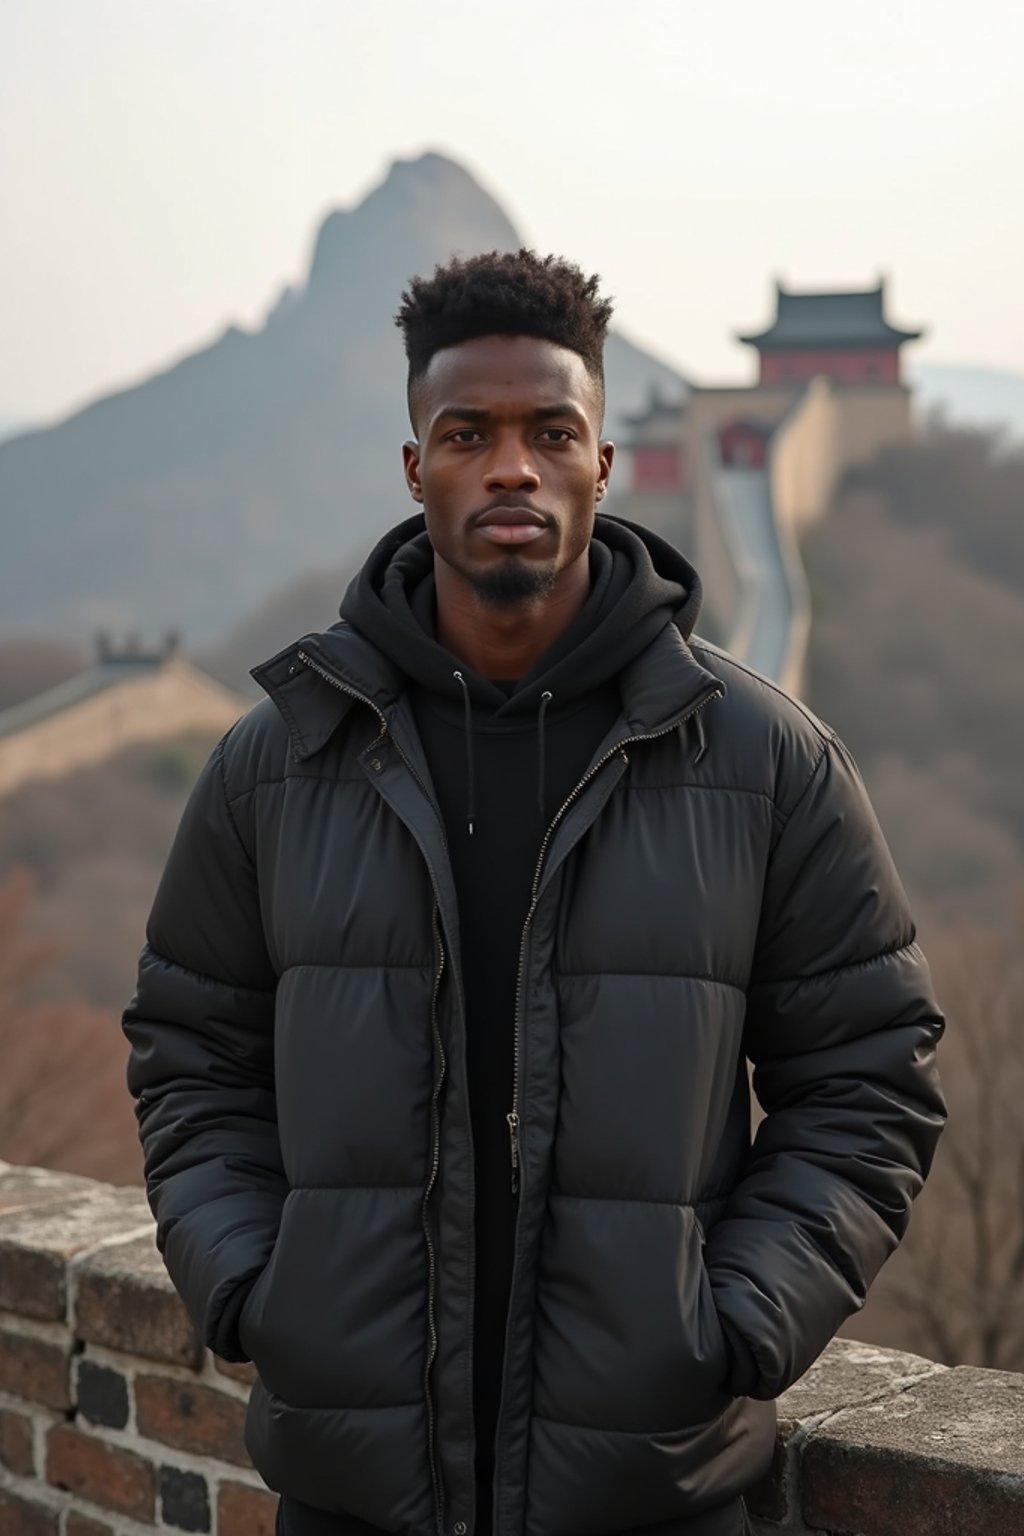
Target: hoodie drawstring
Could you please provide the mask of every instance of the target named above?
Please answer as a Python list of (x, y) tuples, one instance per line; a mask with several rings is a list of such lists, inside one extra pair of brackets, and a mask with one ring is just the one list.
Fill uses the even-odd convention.
[[(473, 727), (472, 704), (469, 687), (461, 670), (456, 670), (451, 674), (461, 687), (463, 695), (467, 770), (467, 826), (470, 837), (474, 834), (475, 820), (475, 759), (473, 743)], [(546, 765), (545, 752), (545, 718), (548, 706), (553, 697), (552, 691), (546, 690), (541, 695), (537, 718), (538, 738), (538, 804), (542, 820), (545, 815)]]
[(473, 746), (472, 707), (469, 688), (461, 671), (457, 670), (452, 673), (454, 678), (460, 684), (463, 691), (466, 744), (468, 789), (467, 794), (467, 826), (470, 837), (474, 834), (475, 810), (475, 768)]
[(544, 730), (547, 707), (553, 696), (550, 691), (546, 690), (542, 693), (538, 713), (538, 804), (542, 821), (545, 817), (545, 737)]

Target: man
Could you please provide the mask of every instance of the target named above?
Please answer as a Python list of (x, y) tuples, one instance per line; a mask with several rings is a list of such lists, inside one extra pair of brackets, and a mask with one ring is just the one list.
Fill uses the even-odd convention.
[[(345, 595), (338, 625), (298, 641), (253, 671), (268, 695), (219, 742), (191, 795), (151, 913), (136, 994), (124, 1016), (149, 1192), (166, 1267), (211, 1350), (256, 1365), (246, 1440), (288, 1536), (738, 1536), (748, 1528), (742, 1497), (772, 1460), (776, 1396), (813, 1363), (902, 1236), (945, 1117), (933, 1056), (942, 1026), (902, 890), (850, 756), (835, 734), (777, 688), (693, 634), (701, 587), (688, 561), (649, 531), (594, 513), (608, 486), (614, 446), (602, 438), (603, 343), (611, 306), (574, 265), (524, 251), (453, 261), (402, 296), (413, 438), (403, 446), (407, 488), (423, 510), (382, 539)], [(751, 1146), (747, 1058), (765, 1117)]]

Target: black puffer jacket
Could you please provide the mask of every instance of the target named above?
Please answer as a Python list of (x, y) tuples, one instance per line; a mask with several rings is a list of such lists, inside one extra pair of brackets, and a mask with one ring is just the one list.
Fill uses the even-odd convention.
[[(718, 1530), (700, 1517), (731, 1502), (765, 1470), (773, 1453), (774, 1397), (804, 1371), (851, 1312), (902, 1234), (944, 1120), (933, 1050), (943, 1028), (900, 885), (848, 751), (814, 716), (722, 653), (670, 626), (621, 674), (622, 714), (546, 838), (522, 946), (515, 1037), (521, 1187), (497, 1454), (495, 1536), (601, 1536)], [(257, 1364), (246, 1443), (271, 1488), (369, 1527), (410, 1536), (470, 1536), (476, 1525), (472, 1404), (473, 1184), (455, 899), (445, 842), (403, 677), (345, 624), (299, 641), (254, 672), (268, 693), (219, 743), (194, 788), (153, 907), (135, 995), (124, 1016), (150, 1196), (168, 1272), (213, 1351)], [(746, 1057), (766, 1116), (751, 1147)]]

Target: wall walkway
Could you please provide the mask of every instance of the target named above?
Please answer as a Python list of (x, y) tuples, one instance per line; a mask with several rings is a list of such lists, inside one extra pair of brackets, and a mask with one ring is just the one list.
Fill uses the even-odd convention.
[(734, 594), (724, 646), (736, 657), (798, 696), (803, 690), (810, 621), (807, 582), (794, 530), (780, 508), (774, 469), (774, 446), (765, 468), (723, 466), (715, 448), (709, 445), (707, 453), (711, 482), (711, 508), (722, 529), (725, 545), (732, 553)]

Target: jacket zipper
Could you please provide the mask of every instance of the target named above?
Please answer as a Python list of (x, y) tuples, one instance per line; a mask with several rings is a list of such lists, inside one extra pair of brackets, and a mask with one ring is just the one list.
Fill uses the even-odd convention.
[[(430, 1377), (438, 1342), (435, 1312), (436, 1275), (436, 1257), (429, 1216), (429, 1200), (436, 1180), (440, 1157), (440, 1125), (439, 1100), (446, 1067), (446, 1062), (437, 1019), (437, 1005), (445, 963), (445, 953), (439, 923), (440, 899), (434, 872), (428, 861), (428, 870), (434, 895), (432, 925), (437, 951), (431, 1010), (431, 1021), (434, 1045), (439, 1059), (439, 1067), (431, 1098), (431, 1165), (421, 1204), (421, 1216), (428, 1257), (428, 1283), (427, 1318), (429, 1342), (424, 1371), (424, 1382), (427, 1423), (428, 1457), (435, 1503), (435, 1515), (439, 1536), (443, 1529), (444, 1497), (437, 1465), (434, 1410), (430, 1387)], [(426, 795), (426, 788), (415, 768), (391, 734), (384, 713), (367, 696), (348, 686), (303, 651), (298, 651), (298, 659), (337, 689), (369, 707), (380, 721), (381, 733), (372, 746), (389, 737), (414, 780)]]
[[(652, 741), (671, 733), (697, 714), (713, 698), (721, 695), (724, 690), (720, 683), (710, 688), (684, 713), (660, 731), (622, 738), (586, 773), (559, 808), (544, 834), (531, 887), (531, 903), (522, 932), (517, 973), (514, 1022), (513, 1107), (506, 1117), (509, 1128), (513, 1195), (519, 1195), (521, 1185), (521, 1165), (519, 1139), (520, 1043), (521, 991), (529, 928), (538, 903), (538, 890), (548, 846), (559, 821), (580, 794), (606, 763), (620, 752), (628, 763), (625, 749), (634, 743)], [(512, 1304), (519, 1258), (517, 1233), (514, 1249), (508, 1311), (506, 1315), (503, 1376), (507, 1366), (511, 1338)], [(494, 1530), (498, 1530), (497, 1480), (501, 1464), (500, 1446), (506, 1413), (503, 1380), (502, 1399), (496, 1435)]]
[[(587, 785), (606, 764), (620, 752), (628, 763), (625, 749), (634, 743), (652, 741), (669, 734), (700, 712), (710, 700), (724, 693), (723, 686), (719, 683), (711, 687), (686, 711), (661, 730), (621, 739), (586, 773), (560, 807), (546, 830), (541, 846), (531, 888), (531, 902), (522, 933), (517, 974), (514, 1023), (513, 1106), (506, 1118), (509, 1127), (513, 1194), (518, 1196), (521, 1185), (521, 1167), (519, 1137), (520, 1124), (519, 1111), (521, 991), (529, 928), (538, 903), (538, 890), (548, 846), (559, 821)], [(519, 1259), (518, 1222), (514, 1246), (509, 1301), (506, 1318), (503, 1377), (507, 1367), (511, 1339), (512, 1305)], [(506, 1415), (505, 1384), (503, 1379), (496, 1438), (494, 1528), (498, 1532), (497, 1481), (501, 1465), (500, 1444)]]
[(513, 1107), (506, 1117), (510, 1135), (511, 1185), (513, 1195), (518, 1195), (521, 1184), (521, 1165), (519, 1139), (520, 1127), (519, 1103), (521, 1050), (520, 1046), (521, 988), (530, 925), (538, 903), (538, 888), (549, 843), (561, 818), (604, 765), (620, 753), (625, 757), (625, 747), (638, 743), (653, 741), (671, 733), (697, 714), (714, 697), (720, 696), (723, 691), (721, 683), (708, 688), (699, 700), (683, 714), (659, 731), (625, 738), (616, 743), (582, 778), (559, 808), (544, 834), (531, 887), (531, 903), (522, 931), (516, 982), (513, 1051)]

